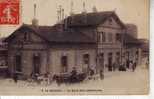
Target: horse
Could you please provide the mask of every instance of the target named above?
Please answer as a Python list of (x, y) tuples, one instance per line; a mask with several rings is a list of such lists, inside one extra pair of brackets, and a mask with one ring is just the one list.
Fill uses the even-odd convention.
[(53, 77), (53, 81), (57, 81), (56, 82), (59, 86), (61, 83), (70, 84), (82, 82), (85, 78), (86, 80), (87, 75), (84, 73), (80, 73), (76, 75), (68, 75), (70, 74), (66, 75), (65, 74), (57, 75), (55, 74)]

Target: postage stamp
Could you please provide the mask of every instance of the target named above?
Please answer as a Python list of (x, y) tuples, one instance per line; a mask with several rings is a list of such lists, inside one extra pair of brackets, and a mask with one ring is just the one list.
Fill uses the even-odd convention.
[(19, 11), (20, 13), (19, 7), (19, 3), (20, 5), (19, 0), (0, 0), (0, 24), (4, 24), (2, 25), (9, 24), (7, 25), (12, 24), (12, 25), (15, 24), (19, 24)]

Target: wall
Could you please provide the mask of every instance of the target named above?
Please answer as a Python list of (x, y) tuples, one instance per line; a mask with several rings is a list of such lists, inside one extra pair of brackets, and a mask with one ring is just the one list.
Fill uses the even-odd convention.
[[(14, 32), (14, 36), (8, 43), (8, 62), (9, 70), (12, 76), (15, 71), (16, 62), (15, 61), (15, 56), (18, 54), (22, 55), (21, 56), (22, 62), (21, 60), (22, 68), (22, 73), (26, 76), (30, 76), (33, 70), (33, 55), (38, 53), (40, 54), (41, 62), (40, 61), (41, 65), (40, 72), (42, 74), (46, 73), (47, 59), (47, 49), (48, 47), (46, 43), (42, 38), (38, 36), (34, 33), (29, 32), (31, 31), (25, 30), (24, 32), (18, 31), (17, 30), (15, 34)], [(25, 40), (25, 32), (27, 37)]]
[[(30, 76), (33, 70), (33, 56), (34, 54), (38, 54), (39, 52), (40, 56), (40, 61), (41, 59), (40, 64), (41, 62), (40, 67), (41, 65), (40, 72), (41, 74), (45, 74), (47, 69), (46, 70), (47, 62), (47, 51), (45, 50), (31, 50), (25, 49), (27, 50), (22, 50), (20, 51), (21, 55), (22, 62), (21, 60), (22, 68), (22, 73), (27, 76)], [(13, 73), (15, 72), (15, 63), (16, 65), (15, 58), (15, 54), (16, 56), (18, 52), (19, 54), (19, 50), (15, 50), (11, 49), (13, 50), (9, 50), (8, 60), (8, 64), (10, 72)]]
[[(104, 23), (99, 25), (97, 28), (98, 36), (100, 32), (101, 34), (102, 32), (105, 33), (105, 41), (99, 42), (98, 43), (98, 54), (103, 53), (104, 55), (104, 66), (107, 67), (108, 67), (108, 59), (109, 55), (107, 54), (112, 53), (112, 64), (116, 62), (116, 53), (119, 52), (120, 54), (120, 61), (122, 61), (121, 58), (121, 54), (123, 50), (121, 41), (117, 41), (116, 39), (116, 35), (117, 33), (120, 34), (124, 33), (124, 29), (122, 29), (120, 25), (115, 21), (113, 17), (109, 17)], [(110, 42), (109, 40), (109, 36), (113, 36), (110, 38), (112, 38)], [(113, 34), (111, 35), (108, 34)], [(101, 64), (100, 65), (101, 67)]]
[[(141, 65), (142, 58), (141, 55), (141, 49), (136, 47), (131, 47), (133, 48), (128, 48), (127, 47), (126, 52), (129, 52), (129, 59), (133, 61), (133, 62), (137, 62), (138, 65)], [(138, 50), (138, 55), (136, 55), (136, 53)], [(128, 59), (127, 55), (126, 54), (126, 59)], [(139, 61), (136, 61), (136, 57), (138, 60)]]
[(50, 64), (49, 68), (51, 72), (52, 70), (52, 73), (60, 73), (62, 68), (61, 67), (61, 58), (64, 54), (65, 55), (68, 57), (68, 72), (71, 72), (72, 68), (75, 67), (77, 68), (77, 70), (81, 71), (83, 64), (83, 54), (89, 54), (90, 56), (90, 66), (96, 66), (96, 62), (95, 61), (96, 57), (96, 53), (94, 49), (85, 50), (83, 49), (84, 50), (79, 49), (81, 50), (77, 49), (50, 49)]

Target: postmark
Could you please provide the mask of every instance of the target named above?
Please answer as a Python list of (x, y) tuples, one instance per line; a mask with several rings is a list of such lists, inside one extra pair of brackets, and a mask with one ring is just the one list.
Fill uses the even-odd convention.
[(19, 16), (20, 12), (19, 8), (20, 10), (20, 5), (19, 0), (0, 0), (0, 25), (6, 25), (4, 24), (9, 25), (10, 24), (11, 25), (15, 25), (19, 24)]

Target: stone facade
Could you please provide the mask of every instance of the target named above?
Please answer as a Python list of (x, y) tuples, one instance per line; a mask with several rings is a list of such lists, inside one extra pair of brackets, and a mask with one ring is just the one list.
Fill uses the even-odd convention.
[[(125, 38), (123, 37), (126, 32), (126, 29), (124, 25), (116, 15), (115, 12), (99, 12), (97, 13), (92, 13), (85, 15), (74, 15), (64, 19), (64, 24), (63, 22), (50, 27), (42, 26), (32, 26), (30, 25), (22, 26), (6, 39), (6, 42), (8, 42), (8, 62), (9, 70), (11, 74), (18, 72), (25, 76), (30, 76), (34, 73), (43, 74), (49, 73), (54, 74), (59, 73), (70, 72), (74, 66), (78, 71), (83, 72), (87, 72), (87, 69), (90, 68), (94, 69), (97, 72), (105, 67), (110, 71), (114, 63), (117, 67), (127, 58), (125, 52), (130, 52), (129, 57), (134, 57), (134, 53), (138, 53), (137, 57), (140, 57), (136, 47), (126, 47), (124, 40)], [(106, 20), (102, 22), (96, 21), (100, 24), (96, 24), (95, 21), (90, 20), (91, 16), (93, 16), (92, 19), (95, 19), (94, 16), (98, 16), (99, 14), (103, 15), (99, 18), (103, 18)], [(84, 23), (77, 23), (76, 19), (81, 17), (86, 20)], [(70, 22), (73, 21), (74, 23)]]
[[(88, 54), (89, 56), (89, 63), (88, 65), (93, 67), (96, 66), (96, 50), (94, 46), (84, 45), (80, 46), (80, 44), (76, 45), (72, 45), (68, 46), (67, 44), (60, 45), (62, 46), (56, 45), (54, 44), (50, 47), (45, 43), (43, 39), (34, 34), (29, 32), (27, 35), (29, 35), (30, 39), (27, 40), (29, 41), (17, 42), (24, 38), (24, 33), (19, 33), (23, 35), (16, 35), (16, 39), (14, 39), (9, 43), (8, 54), (8, 62), (10, 73), (13, 74), (14, 72), (18, 72), (26, 76), (30, 76), (32, 73), (34, 69), (34, 57), (35, 55), (39, 55), (40, 60), (39, 65), (39, 73), (42, 74), (51, 73), (55, 74), (56, 73), (60, 73), (64, 72), (62, 68), (61, 58), (64, 56), (68, 57), (67, 58), (67, 71), (65, 72), (69, 72), (71, 71), (73, 67), (75, 67), (80, 71), (82, 71), (85, 65), (83, 61), (84, 61), (83, 56), (84, 54)], [(16, 61), (17, 55), (19, 55), (21, 59), (22, 60), (18, 60), (19, 61), (21, 61), (20, 66), (21, 64), (21, 70), (19, 71), (16, 69), (17, 63), (17, 60)], [(81, 47), (84, 46), (83, 48)]]
[[(101, 61), (103, 60), (100, 60), (99, 65), (104, 65), (106, 67), (110, 66), (108, 65), (113, 65), (115, 63), (119, 64), (121, 61), (121, 57), (123, 46), (122, 47), (122, 42), (120, 40), (116, 39), (116, 35), (118, 34), (120, 35), (124, 34), (125, 30), (115, 21), (114, 17), (110, 17), (109, 19), (104, 22), (104, 23), (99, 25), (97, 28), (97, 32), (99, 36), (98, 41), (98, 53), (99, 55), (103, 54), (102, 59), (103, 57), (104, 62)], [(118, 64), (117, 66), (119, 66)], [(104, 40), (101, 40), (102, 39)]]

